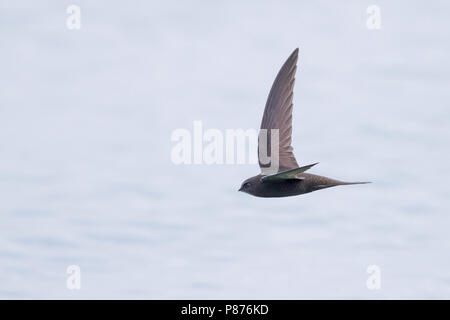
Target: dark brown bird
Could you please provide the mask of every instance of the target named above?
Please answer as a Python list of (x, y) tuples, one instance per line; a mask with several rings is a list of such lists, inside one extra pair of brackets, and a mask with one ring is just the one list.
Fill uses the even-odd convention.
[[(291, 144), (292, 124), (293, 92), (298, 54), (298, 47), (286, 61), (279, 72), (271, 88), (266, 104), (260, 129), (258, 148), (258, 156), (261, 173), (244, 181), (239, 190), (258, 197), (282, 197), (293, 196), (340, 185), (363, 184), (370, 182), (344, 182), (313, 174), (304, 173), (317, 163), (305, 166), (299, 167), (295, 158)], [(271, 152), (275, 146), (275, 152)]]

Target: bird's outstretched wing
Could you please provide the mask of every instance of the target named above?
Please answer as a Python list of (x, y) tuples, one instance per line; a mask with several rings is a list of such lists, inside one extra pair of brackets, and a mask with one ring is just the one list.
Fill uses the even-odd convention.
[(279, 129), (279, 167), (278, 172), (286, 171), (291, 169), (298, 168), (297, 162), (293, 153), (293, 149), (291, 145), (292, 124), (293, 92), (296, 69), (296, 65), (298, 58), (298, 47), (289, 57), (280, 70), (271, 88), (266, 104), (262, 120), (260, 129), (267, 129), (265, 130), (260, 130), (260, 135), (267, 132), (267, 139), (259, 140), (258, 150), (259, 164), (262, 172), (264, 173), (266, 169), (270, 167), (270, 163), (266, 164), (261, 160), (261, 149), (264, 155), (271, 156), (271, 129)]

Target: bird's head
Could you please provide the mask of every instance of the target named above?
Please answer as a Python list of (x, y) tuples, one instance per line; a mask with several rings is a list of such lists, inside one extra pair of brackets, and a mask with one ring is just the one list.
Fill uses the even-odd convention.
[(254, 194), (256, 190), (260, 183), (260, 176), (255, 176), (250, 178), (249, 178), (242, 182), (240, 189), (237, 191), (240, 191), (251, 194)]

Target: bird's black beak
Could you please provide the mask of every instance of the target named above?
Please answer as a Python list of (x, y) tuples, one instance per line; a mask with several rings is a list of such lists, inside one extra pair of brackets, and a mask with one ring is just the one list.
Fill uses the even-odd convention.
[(242, 191), (243, 189), (241, 186), (238, 191)]

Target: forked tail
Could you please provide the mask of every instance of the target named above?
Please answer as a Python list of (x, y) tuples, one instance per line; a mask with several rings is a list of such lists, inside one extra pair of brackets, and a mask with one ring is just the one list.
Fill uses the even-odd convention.
[(323, 179), (322, 177), (322, 180), (312, 186), (312, 189), (313, 191), (331, 187), (339, 186), (344, 185), (366, 184), (372, 182), (345, 182), (337, 180), (327, 178)]
[(363, 184), (368, 184), (373, 182), (341, 182), (337, 185), (348, 185)]

